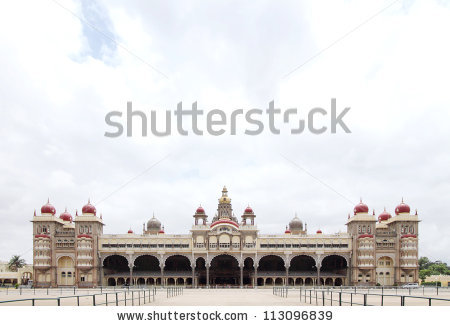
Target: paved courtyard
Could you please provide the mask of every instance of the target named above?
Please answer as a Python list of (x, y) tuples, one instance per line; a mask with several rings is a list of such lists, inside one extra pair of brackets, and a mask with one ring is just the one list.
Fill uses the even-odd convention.
[(278, 306), (319, 305), (339, 305), (339, 297), (343, 306), (352, 305), (363, 305), (365, 300), (367, 305), (401, 306), (403, 300), (404, 305), (430, 305), (429, 297), (433, 298), (430, 303), (434, 306), (443, 305), (450, 306), (450, 290), (430, 288), (424, 289), (386, 289), (374, 288), (366, 289), (356, 288), (342, 289), (342, 295), (339, 289), (325, 289), (316, 291), (308, 289), (303, 289), (300, 302), (300, 289), (289, 289), (287, 295), (274, 295), (272, 288), (246, 289), (183, 289), (182, 293), (175, 295), (172, 289), (168, 297), (168, 289), (158, 288), (154, 291), (149, 289), (143, 290), (127, 290), (119, 288), (99, 289), (21, 289), (2, 289), (0, 291), (0, 301), (9, 301), (0, 304), (0, 306), (8, 305), (23, 306), (55, 306), (59, 304), (63, 306), (89, 306), (93, 305), (128, 306), (148, 305), (159, 306)]

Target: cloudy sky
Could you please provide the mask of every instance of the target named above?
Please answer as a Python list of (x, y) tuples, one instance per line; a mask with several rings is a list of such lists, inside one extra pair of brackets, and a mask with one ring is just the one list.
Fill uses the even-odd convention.
[[(345, 230), (346, 217), (361, 197), (377, 215), (385, 208), (392, 213), (402, 197), (420, 216), (420, 255), (449, 262), (450, 232), (449, 216), (450, 194), (450, 91), (450, 45), (448, 41), (450, 6), (448, 1), (308, 1), (111, 1), (21, 0), (2, 3), (0, 10), (0, 220), (0, 261), (19, 253), (32, 262), (31, 216), (49, 199), (60, 214), (66, 207), (74, 215), (90, 198), (106, 222), (105, 233), (125, 233), (130, 227), (137, 233), (153, 213), (164, 225), (167, 233), (187, 233), (192, 224), (194, 211), (200, 203), (212, 219), (222, 187), (227, 185), (236, 216), (240, 216), (248, 203), (254, 208), (261, 233), (281, 233), (297, 211), (311, 233), (321, 228), (326, 234)], [(133, 137), (106, 138), (103, 133), (112, 129), (105, 122), (105, 115), (112, 110), (126, 112), (126, 101), (133, 101), (133, 108), (144, 112), (174, 110), (181, 100), (186, 108), (196, 101), (202, 110), (265, 109), (270, 101), (283, 110), (295, 107), (304, 115), (310, 108), (321, 107), (330, 111), (330, 98), (336, 98), (338, 111), (351, 107), (345, 119), (351, 133), (338, 129), (337, 133), (291, 135), (285, 125), (278, 136), (266, 130), (259, 136), (244, 135), (245, 125), (238, 124), (238, 135), (204, 136), (174, 134), (168, 137), (140, 136), (140, 127), (135, 125)]]

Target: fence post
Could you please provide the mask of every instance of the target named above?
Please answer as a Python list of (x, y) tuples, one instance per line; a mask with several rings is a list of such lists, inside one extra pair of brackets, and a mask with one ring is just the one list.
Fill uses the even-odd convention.
[(32, 306), (35, 306), (35, 299), (33, 297), (32, 302)]
[(75, 286), (73, 289), (73, 294), (74, 296), (76, 291), (75, 290)]
[(80, 306), (79, 297), (78, 295), (77, 298), (77, 306)]
[(57, 306), (60, 306), (60, 298), (57, 298)]
[(354, 293), (350, 292), (350, 303), (351, 307), (353, 303), (353, 294)]
[(325, 305), (325, 293), (322, 289), (322, 301), (324, 307)]
[(108, 306), (108, 293), (104, 294), (106, 295), (106, 306)]
[(115, 292), (116, 302), (116, 306), (120, 305), (118, 303), (118, 294), (119, 293)]
[(340, 293), (339, 291), (339, 306), (342, 306), (342, 288)]
[(404, 296), (401, 296), (401, 306), (404, 306)]
[(364, 295), (364, 306), (367, 306), (367, 294), (366, 293), (362, 295)]
[(96, 306), (95, 295), (94, 293), (93, 296), (93, 306)]
[(381, 300), (381, 306), (385, 305), (384, 304), (384, 296), (382, 293)]
[(331, 295), (330, 304), (332, 307), (333, 303), (333, 291), (330, 291)]
[(432, 300), (433, 299), (429, 298), (429, 306), (433, 305), (432, 304)]

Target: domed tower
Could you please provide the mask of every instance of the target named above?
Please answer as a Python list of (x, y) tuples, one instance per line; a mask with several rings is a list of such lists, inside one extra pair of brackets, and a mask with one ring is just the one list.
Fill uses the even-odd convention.
[(252, 208), (248, 205), (246, 209), (244, 211), (243, 215), (241, 216), (242, 218), (242, 223), (243, 225), (247, 225), (247, 219), (251, 220), (250, 221), (250, 225), (254, 225), (254, 221), (255, 217), (256, 217)]
[(144, 228), (144, 234), (146, 234), (157, 235), (161, 229), (161, 222), (157, 219), (156, 219), (154, 215), (153, 216), (147, 223), (147, 227), (146, 231)]
[(293, 235), (306, 234), (306, 230), (304, 228), (303, 223), (298, 217), (297, 213), (296, 213), (294, 218), (290, 221), (289, 225), (289, 229)]
[(236, 223), (238, 223), (237, 218), (233, 215), (231, 202), (231, 198), (228, 197), (228, 192), (226, 186), (224, 186), (222, 191), (222, 195), (220, 199), (219, 197), (219, 202), (217, 211), (217, 215), (213, 218), (212, 222), (218, 221), (220, 219), (229, 219), (235, 222)]
[(195, 220), (195, 225), (197, 225), (199, 224), (199, 220), (203, 221), (202, 222), (201, 224), (206, 225), (207, 221), (207, 217), (208, 217), (205, 213), (205, 212), (204, 208), (200, 205), (197, 209), (194, 215), (193, 216)]

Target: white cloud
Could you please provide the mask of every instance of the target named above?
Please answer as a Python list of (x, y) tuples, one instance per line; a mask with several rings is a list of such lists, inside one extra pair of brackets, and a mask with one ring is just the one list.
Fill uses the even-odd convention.
[[(421, 220), (420, 254), (450, 261), (446, 248), (449, 230), (445, 228), (450, 176), (448, 171), (449, 101), (448, 85), (450, 48), (443, 35), (449, 29), (448, 8), (438, 2), (424, 1), (394, 5), (288, 77), (283, 76), (388, 3), (382, 0), (369, 6), (354, 1), (290, 3), (261, 2), (258, 8), (238, 2), (221, 2), (207, 5), (194, 2), (139, 3), (101, 2), (94, 8), (106, 8), (105, 12), (92, 16), (92, 23), (104, 26), (122, 45), (169, 77), (163, 76), (120, 47), (104, 52), (92, 52), (93, 37), (77, 18), (52, 2), (9, 3), (0, 9), (0, 40), (2, 55), (0, 82), (1, 115), (0, 210), (3, 226), (0, 232), (0, 257), (6, 259), (13, 254), (26, 252), (25, 257), (31, 261), (31, 216), (50, 197), (60, 214), (66, 205), (73, 215), (89, 198), (96, 203), (167, 154), (168, 158), (96, 206), (103, 214), (107, 233), (126, 232), (130, 226), (137, 232), (154, 211), (169, 232), (187, 232), (192, 223), (192, 215), (198, 204), (202, 203), (211, 219), (214, 214), (221, 187), (227, 184), (238, 217), (248, 203), (254, 208), (262, 233), (281, 232), (297, 210), (312, 231), (320, 228), (325, 232), (344, 230), (350, 203), (282, 158), (281, 153), (356, 203), (360, 196), (379, 214), (385, 205), (392, 212), (403, 195), (413, 209), (418, 208)], [(219, 108), (228, 112), (237, 108), (265, 108), (272, 99), (283, 109), (298, 106), (302, 111), (319, 105), (328, 109), (331, 97), (336, 97), (338, 108), (352, 107), (346, 120), (353, 134), (281, 136), (266, 134), (258, 136), (183, 136), (109, 139), (103, 136), (106, 129), (103, 116), (110, 110), (126, 110), (126, 101), (132, 100), (136, 110), (174, 110), (180, 100), (188, 107), (195, 100), (204, 111)], [(81, 16), (84, 10), (78, 2), (60, 1), (64, 6)], [(436, 245), (436, 233), (443, 235)]]

